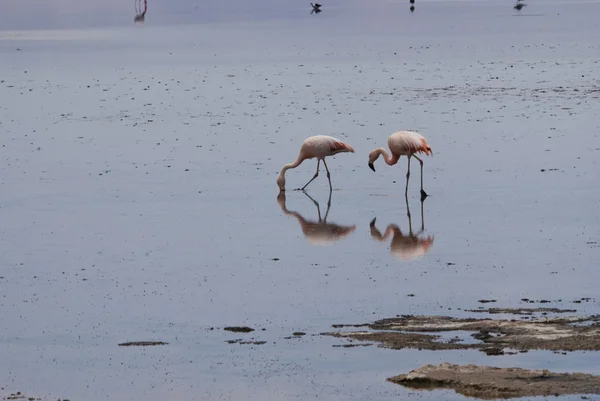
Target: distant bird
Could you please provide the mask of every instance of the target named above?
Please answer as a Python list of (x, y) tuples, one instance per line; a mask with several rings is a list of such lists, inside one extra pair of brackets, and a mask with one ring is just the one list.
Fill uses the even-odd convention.
[(325, 161), (325, 157), (334, 155), (338, 153), (346, 152), (350, 152), (354, 153), (354, 149), (349, 145), (331, 136), (318, 135), (307, 138), (303, 143), (296, 161), (284, 165), (277, 179), (277, 184), (279, 187), (280, 191), (285, 191), (285, 174), (288, 169), (298, 167), (305, 159), (317, 158), (317, 169), (315, 174), (309, 182), (300, 189), (303, 190), (317, 177), (319, 173), (320, 161), (322, 160), (326, 168), (330, 189), (332, 188), (331, 184), (330, 173), (327, 165)]
[(141, 0), (135, 0), (134, 6), (136, 13), (135, 17), (134, 18), (134, 23), (144, 23), (145, 19), (145, 15), (147, 11), (147, 0), (143, 0), (144, 2), (144, 7), (142, 11), (141, 4)]
[(521, 10), (522, 8), (526, 6), (526, 4), (521, 2), (521, 0), (518, 0), (514, 7), (513, 8), (517, 10)]
[(330, 245), (346, 237), (356, 230), (356, 225), (346, 226), (326, 222), (331, 205), (331, 196), (332, 192), (330, 190), (327, 210), (323, 219), (321, 213), (319, 203), (311, 197), (306, 192), (302, 192), (317, 206), (318, 218), (318, 222), (305, 219), (304, 217), (297, 212), (288, 210), (286, 206), (286, 199), (285, 192), (280, 192), (277, 198), (277, 201), (283, 213), (289, 216), (295, 217), (301, 227), (303, 234), (310, 243), (314, 245)]
[(406, 183), (405, 196), (408, 192), (408, 186), (410, 174), (410, 165), (411, 157), (415, 157), (420, 162), (421, 168), (421, 199), (425, 199), (427, 195), (423, 189), (423, 162), (415, 153), (421, 152), (427, 155), (432, 155), (432, 150), (426, 139), (418, 133), (413, 131), (397, 131), (389, 136), (388, 141), (388, 145), (393, 155), (390, 157), (384, 148), (375, 149), (369, 153), (369, 161), (368, 165), (374, 172), (375, 170), (373, 163), (378, 159), (380, 155), (383, 155), (385, 162), (389, 165), (395, 165), (403, 154), (408, 157), (408, 169), (406, 175)]
[(413, 12), (414, 12), (415, 8), (415, 6), (413, 5), (410, 6), (410, 11)]
[(319, 12), (322, 5), (317, 3), (312, 3), (312, 2), (310, 3), (313, 9), (313, 11)]

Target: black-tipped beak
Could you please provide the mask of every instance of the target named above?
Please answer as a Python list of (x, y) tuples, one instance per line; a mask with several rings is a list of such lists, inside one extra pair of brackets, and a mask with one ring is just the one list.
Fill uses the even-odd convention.
[(368, 164), (369, 168), (375, 172), (375, 169), (373, 163), (369, 162)]

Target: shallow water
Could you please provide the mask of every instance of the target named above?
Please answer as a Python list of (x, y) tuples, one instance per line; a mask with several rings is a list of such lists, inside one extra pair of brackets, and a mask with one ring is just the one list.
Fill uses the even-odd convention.
[[(356, 5), (335, 4), (320, 14), (287, 19), (274, 14), (268, 20), (172, 26), (151, 23), (150, 11), (145, 26), (81, 30), (66, 23), (62, 31), (0, 32), (0, 189), (0, 281), (2, 388), (50, 398), (87, 399), (319, 399), (463, 398), (448, 392), (422, 393), (405, 390), (384, 380), (427, 363), (454, 362), (598, 373), (596, 353), (555, 354), (544, 352), (490, 358), (478, 352), (391, 351), (372, 347), (339, 348), (340, 341), (317, 335), (337, 323), (363, 323), (400, 314), (466, 315), (481, 299), (498, 301), (487, 306), (528, 307), (520, 298), (553, 301), (543, 305), (577, 309), (578, 313), (598, 313), (597, 289), (600, 234), (599, 137), (598, 27), (596, 2), (530, 4), (519, 16), (508, 5), (492, 2), (419, 2), (413, 15), (405, 4), (380, 2), (363, 13)], [(424, 160), (425, 188), (430, 195), (423, 204), (423, 230), (414, 249), (391, 248), (392, 236), (381, 242), (374, 239), (369, 223), (376, 217), (375, 227), (383, 235), (389, 224), (396, 224), (401, 236), (410, 232), (404, 193), (406, 158), (391, 168), (379, 160), (374, 174), (366, 165), (369, 150), (386, 145), (387, 135), (399, 129), (417, 129), (428, 138), (435, 156)], [(318, 134), (333, 135), (351, 144), (357, 153), (339, 155), (328, 161), (334, 187), (326, 223), (309, 226), (325, 216), (329, 193), (324, 170), (305, 193), (290, 190), (279, 198), (275, 179), (282, 165), (295, 159), (303, 138)], [(412, 163), (409, 202), (413, 234), (422, 229), (418, 163)], [(307, 161), (286, 176), (290, 189), (303, 185), (314, 174), (315, 162)], [(122, 341), (161, 340), (169, 345), (149, 348), (117, 347)], [(258, 330), (247, 335), (223, 332), (225, 325), (248, 325)], [(268, 341), (263, 345), (226, 344), (237, 337)], [(306, 337), (285, 339), (295, 331), (307, 332)]]

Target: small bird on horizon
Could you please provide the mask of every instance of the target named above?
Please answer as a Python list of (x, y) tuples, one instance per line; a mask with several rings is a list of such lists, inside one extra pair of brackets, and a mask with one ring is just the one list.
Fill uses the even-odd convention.
[(513, 8), (517, 10), (521, 10), (522, 8), (526, 6), (526, 4), (521, 2), (523, 0), (517, 0), (517, 2)]
[(374, 163), (382, 154), (386, 163), (391, 166), (396, 164), (402, 155), (408, 156), (408, 169), (406, 175), (406, 182), (405, 197), (408, 193), (408, 186), (410, 174), (410, 165), (411, 157), (415, 157), (420, 162), (421, 168), (421, 199), (425, 199), (428, 196), (423, 189), (423, 161), (415, 153), (424, 153), (429, 156), (433, 154), (430, 146), (425, 138), (419, 133), (412, 131), (398, 131), (389, 135), (388, 143), (392, 156), (390, 157), (384, 148), (379, 148), (375, 149), (369, 153), (369, 161), (368, 166), (375, 172)]
[(332, 189), (330, 174), (328, 167), (325, 161), (325, 157), (334, 155), (338, 153), (349, 152), (354, 153), (354, 149), (349, 145), (334, 137), (322, 135), (318, 135), (307, 138), (303, 143), (296, 161), (284, 165), (277, 179), (277, 184), (279, 187), (280, 191), (285, 191), (285, 172), (289, 169), (298, 167), (305, 159), (317, 158), (317, 169), (315, 174), (309, 182), (300, 189), (303, 190), (318, 176), (319, 172), (320, 162), (323, 161), (327, 172), (327, 176), (329, 183), (330, 189)]
[(316, 3), (312, 3), (312, 2), (310, 3), (313, 9), (313, 11), (317, 11), (315, 12), (321, 11), (320, 8), (323, 5)]

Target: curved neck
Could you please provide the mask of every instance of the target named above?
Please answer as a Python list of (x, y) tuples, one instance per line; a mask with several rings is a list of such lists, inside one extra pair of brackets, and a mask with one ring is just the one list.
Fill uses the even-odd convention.
[(377, 150), (376, 148), (377, 156), (378, 158), (380, 154), (381, 155), (382, 155), (386, 163), (391, 166), (391, 165), (395, 165), (398, 161), (399, 160), (399, 156), (394, 155), (390, 157), (386, 150), (383, 148), (378, 148)]
[(284, 165), (279, 175), (280, 176), (285, 176), (285, 173), (288, 169), (295, 168), (299, 165), (301, 164), (304, 159), (304, 157), (301, 153), (296, 160), (294, 162), (290, 163)]

